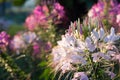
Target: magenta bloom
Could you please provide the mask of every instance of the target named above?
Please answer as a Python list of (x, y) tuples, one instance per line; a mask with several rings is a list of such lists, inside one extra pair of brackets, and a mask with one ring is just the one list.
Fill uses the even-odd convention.
[(38, 6), (40, 5), (36, 6), (34, 10), (33, 9), (33, 14), (34, 14), (36, 19), (38, 22), (39, 23), (41, 21), (45, 21), (46, 17), (47, 17), (46, 13), (48, 13), (48, 7), (46, 5), (42, 6)]
[(47, 44), (46, 42), (44, 48), (45, 52), (49, 52), (52, 48), (52, 46), (51, 42), (47, 42)]
[(33, 31), (39, 29), (39, 27), (43, 28), (47, 29), (45, 28), (50, 28), (48, 27), (52, 24), (51, 23), (56, 25), (57, 24), (64, 22), (63, 20), (66, 20), (67, 22), (67, 19), (65, 15), (64, 7), (62, 6), (58, 3), (54, 3), (53, 5), (48, 6), (44, 4), (45, 5), (40, 5), (36, 6), (31, 15), (28, 17), (27, 18), (25, 22), (26, 25), (28, 29), (29, 30)]
[(37, 25), (37, 22), (34, 16), (35, 15), (31, 15), (27, 17), (25, 23), (26, 26), (28, 30), (33, 31)]
[(118, 14), (117, 17), (116, 21), (120, 27), (120, 14)]
[(100, 1), (96, 4), (94, 5), (93, 6), (88, 13), (88, 16), (93, 18), (98, 16), (103, 15), (104, 5), (104, 3)]
[(22, 33), (17, 33), (19, 34), (16, 34), (13, 38), (10, 43), (10, 48), (18, 54), (20, 54), (20, 51), (21, 53), (23, 49), (27, 49), (25, 48), (27, 47), (21, 34)]
[(116, 0), (110, 0), (110, 4), (108, 9), (108, 13), (107, 16), (105, 12), (106, 8), (105, 7), (107, 3), (106, 3), (101, 0), (99, 0), (97, 4), (93, 5), (93, 7), (89, 10), (88, 15), (88, 17), (90, 17), (92, 21), (92, 22), (96, 21), (97, 18), (100, 18), (101, 21), (104, 21), (104, 19), (107, 19), (111, 26), (113, 26), (116, 30), (118, 33), (120, 31), (119, 27), (120, 27), (119, 17), (120, 9), (120, 4), (118, 4)]
[(59, 15), (57, 16), (61, 18), (64, 17), (65, 13), (64, 11), (64, 7), (62, 6), (58, 3), (54, 3), (54, 6), (53, 13), (55, 13)]
[(35, 55), (41, 52), (40, 49), (40, 45), (36, 42), (34, 42), (33, 45), (33, 51), (34, 55)]
[(0, 48), (2, 48), (8, 46), (10, 40), (10, 36), (4, 31), (3, 30), (0, 34)]

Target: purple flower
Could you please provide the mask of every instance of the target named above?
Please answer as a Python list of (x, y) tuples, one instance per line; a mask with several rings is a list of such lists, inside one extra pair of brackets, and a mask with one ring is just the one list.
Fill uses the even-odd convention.
[(24, 49), (26, 49), (26, 45), (24, 40), (21, 34), (22, 33), (18, 33), (18, 35), (17, 33), (11, 41), (10, 44), (10, 48), (18, 54)]
[(120, 13), (115, 17), (117, 17), (116, 21), (120, 27)]
[(58, 3), (54, 3), (53, 12), (53, 14), (57, 14), (58, 16), (58, 18), (60, 18), (64, 17), (65, 13), (64, 11), (64, 7), (62, 6)]
[(44, 21), (46, 19), (47, 15), (46, 15), (48, 12), (48, 7), (46, 5), (40, 6), (38, 4), (38, 7), (37, 5), (33, 11), (33, 15), (34, 14), (36, 19), (38, 22), (39, 24), (40, 21)]
[(10, 40), (10, 36), (4, 31), (3, 30), (0, 34), (0, 48), (2, 48), (8, 46)]
[(110, 59), (110, 55), (104, 54), (106, 53), (99, 52), (97, 53), (92, 54), (93, 60), (93, 62), (99, 62), (101, 58), (102, 59), (109, 60)]
[(104, 7), (104, 3), (99, 0), (99, 2), (97, 4), (93, 5), (93, 6), (88, 13), (88, 16), (93, 18), (97, 16), (99, 16), (103, 14)]
[(49, 52), (52, 48), (52, 46), (51, 42), (46, 42), (44, 48), (45, 52)]
[(119, 18), (119, 16), (117, 16), (120, 12), (120, 4), (117, 3), (117, 0), (110, 0), (110, 4), (108, 8), (108, 10), (107, 13), (108, 11), (107, 16), (105, 12), (106, 12), (106, 7), (105, 7), (107, 3), (102, 0), (99, 0), (97, 4), (93, 5), (93, 7), (89, 10), (88, 15), (89, 18), (90, 16), (92, 24), (95, 24), (92, 22), (96, 22), (96, 18), (97, 20), (98, 18), (102, 21), (106, 19), (107, 18), (109, 19), (107, 19), (111, 26), (112, 24), (113, 28), (114, 26), (117, 32), (118, 31), (119, 32), (118, 28), (119, 29), (118, 27), (120, 27)]
[(37, 34), (36, 36), (35, 32), (33, 32), (27, 31), (29, 32), (25, 32), (23, 35), (23, 38), (26, 43), (29, 44), (31, 44), (34, 40), (35, 42), (36, 37), (37, 39)]
[(106, 71), (107, 74), (108, 72), (108, 74), (111, 78), (112, 80), (116, 75), (116, 74), (110, 71)]
[(113, 56), (113, 60), (118, 60), (120, 64), (120, 54), (114, 54)]
[(25, 21), (25, 24), (28, 30), (32, 31), (36, 28), (37, 24), (37, 22), (34, 16), (35, 15), (31, 15), (27, 17)]
[(41, 52), (40, 49), (40, 45), (36, 42), (34, 42), (33, 45), (33, 51), (34, 55), (35, 55)]

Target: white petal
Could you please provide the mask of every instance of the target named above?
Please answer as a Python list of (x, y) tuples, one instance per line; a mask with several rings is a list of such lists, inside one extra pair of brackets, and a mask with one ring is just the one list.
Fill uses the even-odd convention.
[(99, 38), (102, 40), (104, 37), (105, 33), (103, 28), (100, 28), (99, 33)]

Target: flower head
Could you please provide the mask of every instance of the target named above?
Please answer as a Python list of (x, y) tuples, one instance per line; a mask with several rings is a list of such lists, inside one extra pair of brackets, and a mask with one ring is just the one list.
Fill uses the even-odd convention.
[[(85, 38), (86, 39), (81, 38), (81, 36), (85, 36), (87, 34), (80, 34), (80, 27), (78, 22), (76, 22), (75, 26), (72, 22), (72, 24), (68, 30), (69, 31), (64, 34), (66, 35), (62, 35), (62, 39), (58, 41), (57, 42), (57, 46), (55, 47), (53, 47), (52, 51), (51, 55), (52, 53), (53, 58), (52, 62), (55, 72), (59, 71), (64, 74), (64, 73), (71, 72), (79, 71), (74, 74), (73, 80), (83, 80), (94, 79), (93, 75), (101, 76), (99, 73), (99, 71), (103, 71), (101, 72), (106, 75), (106, 74), (105, 70), (108, 68), (113, 69), (114, 65), (113, 63), (118, 61), (120, 62), (119, 48), (115, 45), (117, 40), (120, 40), (120, 35), (115, 33), (115, 29), (112, 27), (111, 26), (110, 32), (106, 32), (103, 27), (99, 28), (96, 28), (91, 31)], [(112, 79), (115, 75), (113, 73), (109, 73), (109, 74)], [(84, 26), (83, 29), (84, 31)], [(88, 75), (89, 77), (86, 76)], [(95, 72), (97, 73), (94, 73)]]
[(25, 23), (28, 29), (29, 30), (33, 31), (40, 28), (46, 28), (44, 29), (48, 28), (47, 29), (50, 27), (50, 23), (57, 25), (56, 24), (64, 23), (60, 21), (62, 21), (66, 18), (65, 14), (64, 7), (60, 5), (60, 4), (56, 2), (57, 3), (55, 3), (52, 5), (48, 6), (47, 4), (41, 5), (37, 5), (33, 11), (33, 13), (29, 16), (26, 18), (26, 22)]
[(108, 1), (105, 1), (99, 0), (97, 4), (93, 5), (91, 9), (90, 9), (88, 13), (88, 17), (91, 18), (91, 22), (93, 25), (95, 21), (96, 23), (96, 18), (100, 18), (98, 19), (104, 23), (106, 23), (107, 20), (109, 24), (115, 28), (118, 33), (120, 31), (118, 30), (120, 26), (119, 23), (119, 15), (120, 11), (119, 13), (120, 9), (120, 6), (117, 2), (117, 0), (111, 0), (107, 2)]
[(35, 15), (31, 15), (27, 17), (25, 21), (25, 24), (28, 30), (32, 31), (36, 28), (37, 24), (37, 22), (34, 16)]
[(3, 30), (0, 34), (0, 49), (5, 50), (6, 50), (6, 48), (9, 44), (10, 40), (10, 36), (4, 31)]
[(64, 11), (64, 7), (62, 6), (58, 3), (54, 3), (54, 6), (53, 13), (58, 14), (58, 18), (60, 18), (64, 17), (65, 13)]
[(27, 31), (29, 32), (25, 32), (23, 35), (23, 38), (25, 42), (29, 44), (33, 42), (37, 37), (35, 33), (33, 32)]
[(17, 33), (11, 41), (10, 46), (12, 50), (13, 48), (14, 52), (15, 50), (17, 54), (19, 54), (21, 50), (26, 48), (26, 45), (22, 36), (19, 32), (18, 35)]

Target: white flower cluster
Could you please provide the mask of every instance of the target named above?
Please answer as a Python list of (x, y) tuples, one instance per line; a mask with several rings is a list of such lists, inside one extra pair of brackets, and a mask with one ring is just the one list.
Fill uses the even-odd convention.
[(29, 32), (21, 32), (15, 35), (13, 39), (11, 41), (10, 47), (14, 50), (15, 50), (17, 54), (19, 54), (21, 50), (26, 49), (28, 45), (29, 45), (34, 41), (37, 39), (37, 35), (33, 32), (27, 31)]
[[(58, 44), (57, 46), (53, 48), (52, 52), (53, 58), (53, 62), (52, 62), (55, 68), (55, 71), (62, 71), (60, 72), (65, 73), (69, 71), (77, 71), (78, 67), (74, 66), (75, 65), (79, 65), (79, 67), (83, 67), (87, 65), (89, 66), (89, 65), (91, 66), (90, 62), (88, 58), (91, 56), (92, 59), (91, 59), (93, 63), (99, 62), (103, 62), (103, 63), (107, 62), (110, 63), (112, 61), (118, 60), (120, 63), (120, 54), (118, 48), (114, 45), (116, 41), (120, 39), (120, 36), (115, 34), (115, 32), (114, 28), (111, 28), (110, 34), (106, 33), (103, 28), (98, 29), (100, 30), (95, 29), (91, 32), (90, 36), (86, 37), (85, 41), (80, 38), (76, 38), (74, 34), (72, 34), (66, 33), (66, 34), (62, 36), (62, 40), (61, 40), (57, 42)], [(89, 80), (88, 79), (85, 72), (87, 72), (87, 69), (84, 73), (83, 71), (77, 73), (79, 73), (82, 74), (85, 79), (80, 77), (80, 80), (87, 80)], [(75, 79), (75, 77), (74, 76), (73, 80), (76, 80), (79, 78)], [(110, 76), (112, 76), (111, 74)]]

